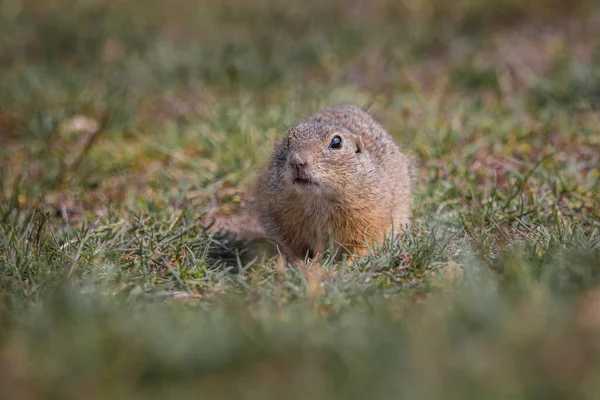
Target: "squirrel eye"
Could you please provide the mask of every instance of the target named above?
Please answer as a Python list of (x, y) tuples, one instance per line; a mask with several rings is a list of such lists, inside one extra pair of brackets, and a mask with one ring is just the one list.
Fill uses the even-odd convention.
[(340, 136), (334, 136), (331, 140), (329, 146), (330, 149), (340, 149), (342, 145), (342, 140)]

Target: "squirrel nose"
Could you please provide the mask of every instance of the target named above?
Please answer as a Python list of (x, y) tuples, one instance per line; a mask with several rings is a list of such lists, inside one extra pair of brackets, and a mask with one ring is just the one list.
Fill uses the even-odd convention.
[(299, 170), (305, 167), (307, 163), (306, 160), (299, 155), (297, 154), (291, 154), (289, 160), (290, 165), (298, 170)]

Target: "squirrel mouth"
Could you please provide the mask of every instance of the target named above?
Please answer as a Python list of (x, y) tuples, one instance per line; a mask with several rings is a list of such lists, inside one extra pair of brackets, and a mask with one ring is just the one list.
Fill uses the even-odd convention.
[(316, 185), (316, 183), (310, 179), (309, 178), (297, 177), (293, 179), (293, 183), (295, 184), (302, 185)]

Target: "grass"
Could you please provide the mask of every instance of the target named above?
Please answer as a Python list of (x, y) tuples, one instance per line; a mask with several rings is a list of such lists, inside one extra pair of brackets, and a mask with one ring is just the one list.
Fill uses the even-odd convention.
[[(0, 336), (0, 398), (161, 398), (168, 397), (259, 398), (597, 398), (600, 391), (600, 197), (599, 8), (593, 1), (538, 0), (527, 3), (503, 0), (494, 5), (484, 1), (265, 2), (152, 2), (72, 0), (66, 2), (27, 0), (0, 2)], [(287, 127), (320, 107), (346, 101), (367, 107), (420, 162), (412, 228), (405, 237), (387, 241), (353, 265), (328, 258), (303, 270), (284, 267), (273, 254), (273, 244), (256, 237), (256, 224), (248, 214), (251, 186), (277, 139)]]

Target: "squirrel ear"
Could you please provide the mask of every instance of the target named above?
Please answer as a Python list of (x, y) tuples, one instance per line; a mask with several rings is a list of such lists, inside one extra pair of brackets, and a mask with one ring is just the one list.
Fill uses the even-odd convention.
[(355, 141), (356, 145), (356, 153), (362, 153), (364, 147), (362, 139), (360, 136), (357, 136)]

